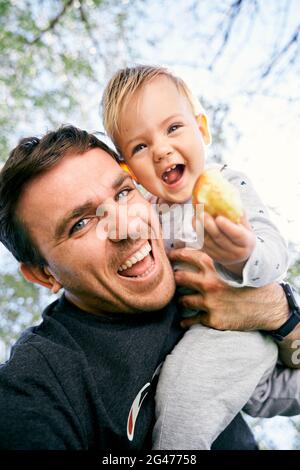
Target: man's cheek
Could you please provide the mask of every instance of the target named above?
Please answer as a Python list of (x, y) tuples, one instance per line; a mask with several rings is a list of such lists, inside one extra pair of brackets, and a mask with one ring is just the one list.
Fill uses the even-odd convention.
[(106, 240), (107, 238), (114, 239), (123, 239), (127, 238), (127, 209), (123, 207), (117, 207), (112, 204), (103, 204), (97, 208), (96, 214), (99, 220), (97, 224), (96, 231), (96, 235), (99, 240)]
[(145, 205), (145, 201), (134, 204), (129, 207), (128, 214), (130, 217), (135, 218), (140, 220), (140, 224), (141, 238), (146, 239), (156, 239), (160, 237), (160, 226), (158, 217), (156, 213), (151, 204), (147, 203)]

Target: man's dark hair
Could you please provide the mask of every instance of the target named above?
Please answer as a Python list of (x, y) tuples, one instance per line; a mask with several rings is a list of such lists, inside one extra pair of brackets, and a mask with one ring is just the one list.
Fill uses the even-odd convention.
[(31, 239), (27, 229), (16, 216), (16, 208), (19, 200), (27, 184), (38, 175), (50, 169), (66, 156), (72, 154), (82, 154), (94, 148), (100, 148), (117, 160), (117, 154), (94, 135), (70, 125), (65, 125), (55, 131), (49, 132), (40, 139), (36, 137), (23, 138), (11, 152), (8, 159), (0, 172), (0, 240), (19, 262), (23, 262), (30, 265), (38, 265), (43, 266), (47, 263)]

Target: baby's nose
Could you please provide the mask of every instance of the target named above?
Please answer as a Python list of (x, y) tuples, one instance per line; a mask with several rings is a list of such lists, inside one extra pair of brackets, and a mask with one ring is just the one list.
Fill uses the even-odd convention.
[(157, 146), (154, 150), (153, 155), (155, 163), (158, 163), (165, 158), (166, 158), (172, 155), (172, 150), (169, 145), (163, 144), (164, 145)]

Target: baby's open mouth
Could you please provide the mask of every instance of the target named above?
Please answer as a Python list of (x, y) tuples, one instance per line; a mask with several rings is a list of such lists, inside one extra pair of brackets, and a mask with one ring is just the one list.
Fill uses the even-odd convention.
[(182, 177), (185, 169), (185, 165), (183, 164), (177, 164), (170, 167), (165, 171), (162, 173), (161, 178), (163, 182), (169, 185), (172, 185), (178, 182)]

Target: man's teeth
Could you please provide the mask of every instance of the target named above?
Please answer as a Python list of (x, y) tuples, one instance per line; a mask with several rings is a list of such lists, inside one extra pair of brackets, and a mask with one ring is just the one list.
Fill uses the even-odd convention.
[(121, 272), (131, 267), (138, 262), (145, 258), (149, 254), (151, 250), (151, 246), (149, 242), (147, 242), (143, 247), (136, 252), (129, 258), (119, 267), (118, 271)]

